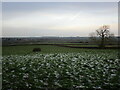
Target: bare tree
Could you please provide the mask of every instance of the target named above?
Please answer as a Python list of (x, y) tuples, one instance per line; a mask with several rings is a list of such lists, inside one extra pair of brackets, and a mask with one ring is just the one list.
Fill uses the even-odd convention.
[(110, 33), (109, 29), (110, 31), (110, 27), (108, 25), (104, 25), (102, 26), (98, 29), (97, 29), (95, 33), (91, 33), (90, 35), (90, 39), (91, 39), (96, 43), (100, 46), (98, 47), (104, 48), (105, 47), (105, 43), (108, 41), (113, 39), (114, 35), (113, 33)]

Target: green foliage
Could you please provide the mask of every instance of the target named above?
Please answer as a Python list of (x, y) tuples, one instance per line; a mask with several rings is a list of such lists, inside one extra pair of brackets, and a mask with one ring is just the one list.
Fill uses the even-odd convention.
[[(21, 88), (28, 89), (32, 89), (39, 88), (37, 89), (48, 88), (55, 88), (53, 89), (62, 88), (73, 88), (77, 89), (83, 88), (102, 89), (106, 89), (115, 88), (113, 89), (120, 87), (120, 80), (119, 82), (120, 76), (120, 68), (119, 60), (117, 54), (119, 53), (114, 50), (94, 50), (80, 49), (79, 52), (81, 53), (59, 53), (50, 53), (51, 51), (48, 53), (34, 53), (26, 55), (6, 55), (2, 57), (3, 65), (3, 90), (11, 89), (15, 89), (16, 90)], [(46, 52), (50, 50), (51, 49), (47, 48), (48, 46), (42, 48), (47, 51)], [(59, 47), (61, 51), (61, 49), (64, 51), (65, 48), (62, 48)], [(58, 49), (57, 51), (59, 51), (60, 50), (56, 46), (55, 49)], [(19, 49), (15, 49), (17, 54)], [(28, 50), (32, 47), (28, 47), (30, 48), (26, 50)], [(53, 47), (55, 46), (50, 46)]]

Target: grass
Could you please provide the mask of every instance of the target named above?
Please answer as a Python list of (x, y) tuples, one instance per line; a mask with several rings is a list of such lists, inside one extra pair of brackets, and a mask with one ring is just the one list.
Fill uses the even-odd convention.
[(70, 46), (81, 47), (99, 47), (96, 45), (67, 45), (65, 46)]
[[(98, 45), (88, 45), (76, 44), (65, 44), (63, 45), (68, 46), (81, 47), (98, 47)], [(118, 45), (107, 45), (104, 47), (118, 47)]]
[(94, 54), (94, 51), (98, 51), (98, 53), (102, 52), (105, 53), (103, 52), (108, 52), (109, 54), (110, 51), (114, 52), (112, 51), (116, 51), (118, 50), (113, 50), (107, 49), (109, 50), (104, 50), (98, 49), (100, 50), (92, 49), (80, 49), (76, 48), (62, 47), (51, 45), (24, 45), (20, 46), (3, 46), (2, 49), (2, 53), (3, 57), (5, 55), (23, 55), (30, 54), (34, 54), (34, 52), (32, 52), (33, 48), (41, 48), (41, 52), (38, 52), (42, 54), (43, 53), (70, 53), (77, 52), (75, 53), (88, 52), (93, 52)]
[(0, 56), (2, 53), (2, 46), (0, 46)]

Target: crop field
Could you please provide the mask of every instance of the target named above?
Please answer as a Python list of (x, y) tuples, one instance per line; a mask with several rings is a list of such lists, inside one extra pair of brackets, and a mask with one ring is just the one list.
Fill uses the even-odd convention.
[[(64, 88), (64, 89), (73, 90), (85, 89), (89, 88), (94, 89), (109, 89), (107, 90), (114, 89), (119, 89), (120, 87), (120, 60), (118, 57), (118, 52), (117, 50), (113, 50), (107, 49), (108, 50), (84, 49), (79, 49), (54, 46), (42, 45), (43, 46), (38, 45), (34, 45), (32, 46), (15, 46), (3, 47), (2, 67), (3, 69), (3, 90), (10, 89), (10, 90), (23, 89), (40, 89), (44, 90), (44, 89), (48, 90), (50, 89), (54, 90), (58, 89), (60, 90)], [(35, 47), (40, 47), (42, 51), (38, 53), (33, 53), (32, 50)]]

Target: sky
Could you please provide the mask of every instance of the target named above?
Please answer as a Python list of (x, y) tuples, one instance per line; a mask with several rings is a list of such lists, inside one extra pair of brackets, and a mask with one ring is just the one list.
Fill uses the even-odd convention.
[(116, 2), (3, 2), (2, 5), (2, 36), (5, 37), (13, 37), (17, 36), (18, 37), (23, 37), (25, 36), (30, 37), (49, 36), (72, 37), (77, 37), (75, 36), (84, 37), (89, 36), (90, 32), (96, 32), (94, 31), (103, 25), (109, 25), (110, 27), (110, 32), (114, 33), (117, 37), (118, 33), (118, 3)]

